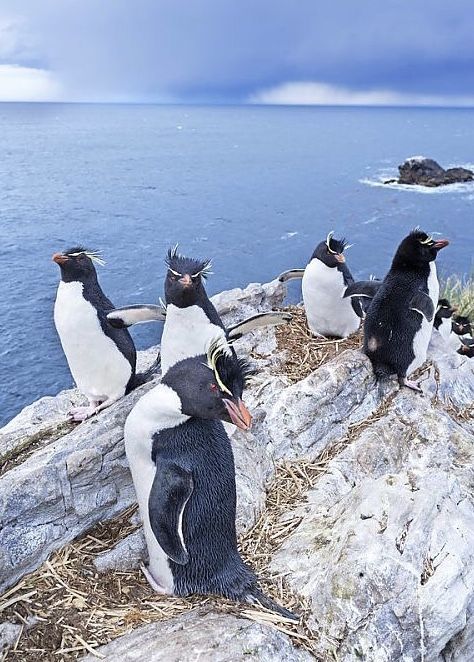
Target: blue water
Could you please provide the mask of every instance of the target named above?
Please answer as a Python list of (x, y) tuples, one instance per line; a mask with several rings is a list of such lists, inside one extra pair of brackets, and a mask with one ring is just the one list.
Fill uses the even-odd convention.
[[(73, 384), (51, 319), (59, 268), (51, 261), (52, 253), (79, 242), (103, 250), (108, 264), (99, 270), (102, 288), (116, 304), (155, 301), (162, 293), (163, 257), (167, 247), (179, 241), (184, 253), (213, 258), (215, 275), (207, 282), (210, 293), (256, 281), (268, 281), (284, 269), (303, 266), (315, 244), (332, 228), (355, 244), (347, 258), (355, 276), (384, 275), (398, 240), (415, 224), (449, 237), (453, 244), (440, 254), (440, 268), (446, 273), (467, 273), (472, 267), (472, 221), (474, 185), (427, 193), (377, 186), (379, 178), (396, 174), (396, 165), (415, 153), (432, 156), (446, 166), (474, 161), (474, 114), (473, 110), (255, 107), (173, 107), (122, 105), (0, 104), (0, 281), (2, 285), (0, 307), (0, 373), (1, 395), (0, 422), (5, 422), (29, 402)], [(139, 348), (159, 341), (159, 324), (133, 330)], [(299, 296), (295, 284), (290, 295)]]

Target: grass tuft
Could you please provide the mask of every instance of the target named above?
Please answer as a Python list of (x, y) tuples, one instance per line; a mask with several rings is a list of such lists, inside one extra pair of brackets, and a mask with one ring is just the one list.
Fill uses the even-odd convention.
[(449, 300), (451, 304), (458, 306), (458, 315), (469, 316), (470, 320), (474, 318), (474, 273), (469, 276), (461, 277), (453, 274), (441, 282), (440, 293), (440, 298), (445, 298)]

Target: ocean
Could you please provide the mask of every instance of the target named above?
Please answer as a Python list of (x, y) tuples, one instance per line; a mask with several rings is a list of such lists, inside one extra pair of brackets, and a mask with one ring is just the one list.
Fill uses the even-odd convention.
[[(0, 235), (0, 341), (1, 425), (33, 400), (72, 386), (72, 379), (53, 324), (52, 313), (59, 273), (50, 255), (78, 243), (103, 251), (107, 264), (98, 270), (102, 288), (116, 305), (157, 301), (162, 292), (166, 248), (178, 242), (184, 255), (212, 258), (214, 274), (208, 279), (208, 293), (270, 280), (287, 268), (304, 267), (315, 245), (331, 230), (355, 244), (346, 257), (355, 277), (384, 276), (398, 241), (414, 226), (448, 237), (452, 244), (439, 255), (440, 273), (467, 274), (472, 268), (472, 223), (474, 184), (431, 190), (381, 185), (381, 180), (397, 175), (397, 165), (409, 156), (424, 155), (437, 159), (443, 166), (471, 164), (474, 159), (474, 109), (442, 109), (293, 107), (227, 107), (59, 104), (0, 104)], [(160, 324), (132, 329), (138, 349), (159, 342)], [(292, 283), (289, 296), (293, 302), (300, 297), (299, 283)]]

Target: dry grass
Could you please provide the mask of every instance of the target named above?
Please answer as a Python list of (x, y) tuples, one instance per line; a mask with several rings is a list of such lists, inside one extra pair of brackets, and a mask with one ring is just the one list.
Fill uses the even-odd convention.
[[(299, 623), (288, 622), (264, 610), (236, 604), (218, 597), (199, 596), (183, 599), (158, 596), (153, 593), (139, 571), (115, 571), (98, 575), (92, 560), (138, 528), (130, 522), (135, 507), (128, 509), (120, 518), (97, 526), (77, 541), (56, 552), (42, 567), (21, 581), (0, 598), (0, 613), (8, 620), (25, 623), (29, 617), (37, 618), (37, 625), (22, 632), (16, 643), (0, 660), (24, 662), (74, 660), (86, 653), (94, 652), (97, 647), (143, 624), (169, 619), (198, 607), (239, 615), (272, 626), (289, 635), (295, 644), (311, 652), (317, 660), (335, 660), (338, 644), (313, 631), (308, 624), (309, 604), (289, 589), (283, 578), (269, 573), (270, 559), (302, 521), (294, 508), (305, 502), (307, 493), (327, 469), (329, 461), (366, 428), (384, 415), (389, 404), (388, 400), (369, 418), (350, 426), (347, 434), (313, 461), (284, 462), (277, 467), (274, 479), (268, 489), (265, 509), (256, 523), (240, 540), (241, 554), (262, 579), (262, 588), (279, 603), (301, 616)], [(282, 519), (282, 514), (294, 513)], [(323, 657), (320, 650), (329, 651)]]
[(356, 333), (345, 339), (335, 339), (319, 338), (312, 335), (308, 328), (304, 308), (297, 306), (290, 306), (284, 309), (292, 314), (293, 320), (288, 324), (275, 327), (278, 350), (285, 353), (281, 368), (282, 373), (293, 383), (299, 381), (346, 349), (361, 349), (363, 335), (361, 329)]
[(448, 277), (445, 281), (441, 282), (440, 293), (440, 298), (446, 298), (453, 304), (458, 306), (458, 314), (474, 318), (474, 274), (463, 278), (453, 275)]

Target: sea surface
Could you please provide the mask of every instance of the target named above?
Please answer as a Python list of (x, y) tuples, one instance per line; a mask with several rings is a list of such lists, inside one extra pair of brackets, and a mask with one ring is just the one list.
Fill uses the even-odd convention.
[[(354, 244), (346, 258), (355, 277), (384, 276), (398, 241), (415, 225), (449, 238), (452, 244), (439, 255), (440, 272), (463, 274), (472, 270), (474, 185), (460, 185), (434, 191), (382, 185), (382, 179), (397, 175), (397, 165), (411, 155), (435, 157), (443, 166), (472, 164), (474, 157), (474, 110), (287, 107), (204, 107), (136, 105), (0, 104), (0, 424), (5, 423), (27, 403), (73, 385), (53, 324), (52, 313), (59, 273), (50, 255), (78, 243), (103, 251), (107, 264), (98, 270), (103, 289), (116, 305), (156, 301), (162, 293), (165, 249), (179, 242), (182, 253), (213, 259), (213, 273), (208, 282), (209, 294), (255, 281), (268, 281), (287, 268), (304, 267), (314, 247), (331, 229)], [(160, 325), (153, 324), (132, 330), (139, 349), (160, 341)], [(289, 297), (294, 301), (300, 297), (299, 284), (292, 283)]]

